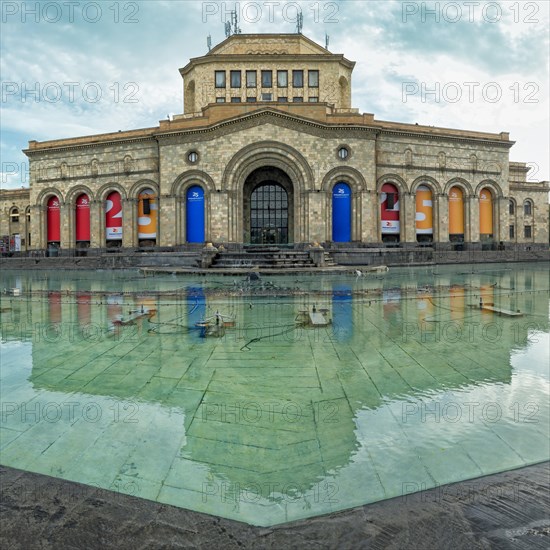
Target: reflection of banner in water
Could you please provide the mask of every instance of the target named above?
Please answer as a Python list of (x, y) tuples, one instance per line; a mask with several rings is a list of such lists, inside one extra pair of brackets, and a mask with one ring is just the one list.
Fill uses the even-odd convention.
[(48, 293), (49, 311), (49, 322), (52, 324), (56, 324), (61, 323), (62, 319), (62, 311), (61, 296), (61, 292), (57, 291), (52, 291)]
[[(191, 329), (195, 328), (195, 324), (205, 319), (206, 315), (206, 300), (203, 289), (202, 287), (188, 287), (187, 292), (188, 322), (188, 327)], [(199, 331), (195, 335), (200, 336)]]
[[(490, 285), (485, 285), (480, 287), (480, 296), (484, 305), (494, 305), (494, 287)], [(489, 311), (482, 310), (482, 313), (489, 316), (494, 315)]]
[(89, 325), (91, 322), (91, 294), (85, 293), (77, 296), (77, 315), (78, 323), (82, 326)]
[(109, 295), (107, 298), (107, 317), (109, 322), (113, 322), (113, 321), (118, 319), (122, 314), (123, 295)]
[(464, 287), (458, 286), (452, 286), (449, 291), (450, 295), (451, 320), (460, 320), (464, 318), (465, 300), (465, 291)]
[(431, 300), (433, 296), (429, 295), (424, 295), (417, 300), (417, 306), (418, 320), (420, 324), (427, 319), (430, 320), (433, 318), (434, 310), (433, 304)]
[(351, 292), (352, 290), (350, 285), (333, 284), (332, 308), (333, 318), (332, 327), (334, 339), (339, 342), (345, 342), (350, 340), (353, 335), (353, 313), (352, 304), (353, 298)]
[(400, 289), (392, 289), (388, 290), (384, 290), (382, 295), (384, 319), (393, 323), (399, 320), (400, 313), (401, 307), (401, 293)]

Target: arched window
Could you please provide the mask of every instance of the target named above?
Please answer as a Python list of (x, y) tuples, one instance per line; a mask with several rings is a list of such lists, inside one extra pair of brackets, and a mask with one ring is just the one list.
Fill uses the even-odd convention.
[(185, 207), (186, 211), (186, 242), (191, 243), (203, 243), (205, 240), (205, 212), (204, 191), (202, 187), (198, 185), (193, 185), (187, 190), (186, 195)]
[(523, 204), (524, 210), (524, 215), (527, 216), (531, 216), (533, 211), (532, 204), (532, 203), (529, 199), (524, 201), (524, 206)]
[(60, 244), (60, 202), (58, 197), (54, 195), (50, 197), (47, 203), (47, 242)]
[(515, 203), (513, 200), (509, 200), (509, 213), (510, 215), (514, 215), (515, 213)]
[(480, 239), (483, 241), (491, 240), (493, 237), (493, 198), (491, 190), (488, 188), (483, 188), (480, 193), (479, 211), (480, 231)]
[(107, 247), (120, 247), (122, 243), (123, 224), (121, 195), (118, 191), (114, 191), (109, 193), (106, 199), (105, 212), (105, 235)]
[(351, 200), (352, 196), (350, 187), (346, 183), (340, 182), (334, 186), (332, 196), (332, 240), (335, 242), (351, 242)]
[(462, 189), (454, 185), (450, 190), (449, 195), (449, 238), (450, 242), (464, 242), (464, 206), (463, 193)]
[(153, 246), (156, 244), (157, 234), (157, 220), (158, 206), (155, 193), (152, 189), (143, 189), (138, 196), (138, 237), (140, 245)]
[(19, 209), (16, 207), (15, 207), (11, 209), (10, 214), (10, 222), (13, 223), (18, 223), (19, 221)]
[(89, 243), (90, 239), (90, 201), (87, 194), (83, 193), (77, 197), (75, 207), (75, 239), (77, 243)]
[(420, 242), (431, 242), (433, 239), (433, 207), (432, 192), (430, 188), (425, 185), (421, 185), (417, 188), (416, 195), (416, 213), (415, 217), (417, 241)]
[(386, 183), (381, 187), (380, 199), (381, 233), (383, 242), (399, 242), (400, 226), (399, 197), (397, 187), (391, 183)]

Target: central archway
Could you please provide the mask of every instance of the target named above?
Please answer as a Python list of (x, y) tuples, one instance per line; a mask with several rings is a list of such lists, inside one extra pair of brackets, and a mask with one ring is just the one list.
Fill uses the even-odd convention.
[(294, 239), (294, 208), (293, 185), (288, 175), (281, 169), (270, 166), (266, 166), (255, 170), (246, 178), (243, 191), (243, 222), (244, 232), (243, 239), (245, 243), (275, 245), (292, 243)]

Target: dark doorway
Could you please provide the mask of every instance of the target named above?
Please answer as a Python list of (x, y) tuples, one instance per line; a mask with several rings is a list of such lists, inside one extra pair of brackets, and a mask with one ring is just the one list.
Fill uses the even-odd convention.
[(293, 203), (292, 184), (289, 177), (280, 169), (273, 167), (265, 167), (256, 170), (247, 177), (243, 190), (244, 210), (244, 242), (261, 245), (278, 245), (293, 243)]
[(267, 182), (261, 184), (254, 189), (251, 195), (251, 244), (284, 244), (288, 243), (288, 196), (286, 190), (280, 185), (274, 182)]

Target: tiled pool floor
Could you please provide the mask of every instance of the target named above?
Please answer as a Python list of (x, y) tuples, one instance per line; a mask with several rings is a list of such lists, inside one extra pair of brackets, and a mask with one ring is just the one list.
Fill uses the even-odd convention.
[[(548, 271), (539, 265), (487, 267), (484, 272), (453, 274), (454, 268), (396, 270), (380, 278), (321, 277), (287, 285), (309, 290), (306, 296), (283, 291), (285, 279), (269, 278), (277, 292), (231, 286), (231, 281), (160, 277), (144, 279), (132, 274), (67, 274), (37, 279), (36, 274), (8, 273), (9, 285), (23, 287), (22, 297), (2, 300), (1, 425), (1, 464), (93, 485), (257, 525), (270, 525), (326, 513), (549, 459)], [(220, 338), (201, 338), (195, 322), (217, 310), (235, 316), (236, 326)], [(126, 327), (118, 334), (106, 332), (111, 320), (143, 305), (157, 309), (156, 318)], [(314, 305), (333, 320), (328, 327), (300, 328), (294, 324), (298, 312)], [(526, 313), (522, 318), (499, 317), (472, 307), (481, 296), (489, 303)], [(185, 286), (186, 294), (175, 297), (157, 293)]]

